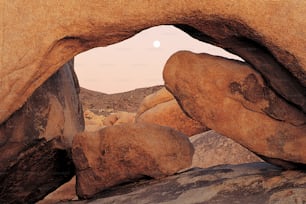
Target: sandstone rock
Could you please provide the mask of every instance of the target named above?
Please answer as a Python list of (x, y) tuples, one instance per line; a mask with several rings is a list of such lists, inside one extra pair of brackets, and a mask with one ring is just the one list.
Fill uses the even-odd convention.
[(305, 114), (284, 100), (267, 87), (260, 75), (244, 63), (204, 54), (194, 54), (190, 52), (178, 52), (169, 59), (165, 67), (164, 76), (166, 86), (176, 97), (180, 104), (186, 112), (196, 120), (201, 122), (220, 133), (229, 137), (257, 154), (270, 158), (278, 159), (282, 161), (284, 167), (291, 168), (290, 166), (286, 166), (285, 161), (290, 161), (297, 164), (301, 163), (306, 164), (306, 135)]
[(137, 117), (142, 114), (146, 111), (162, 103), (164, 103), (172, 100), (175, 99), (173, 95), (165, 88), (164, 87), (154, 93), (151, 94), (145, 97), (142, 101), (137, 111)]
[(134, 123), (135, 119), (135, 117), (136, 113), (131, 113), (123, 111), (118, 111), (120, 112), (113, 113), (105, 118), (103, 122), (104, 125), (106, 126), (110, 126), (123, 124), (128, 123)]
[(192, 166), (195, 167), (205, 168), (225, 164), (241, 164), (245, 163), (258, 162), (263, 161), (254, 154), (243, 147), (239, 144), (228, 138), (219, 134), (212, 130), (190, 137), (190, 140), (193, 145), (195, 150), (193, 158)]
[(209, 129), (205, 127), (205, 126), (194, 120), (190, 118), (183, 112), (171, 93), (164, 88), (157, 92), (150, 95), (145, 98), (141, 104), (137, 113), (136, 120), (138, 122), (143, 122), (156, 124), (158, 125), (170, 127), (183, 133), (189, 136), (203, 132)]
[(48, 195), (42, 200), (41, 200), (35, 204), (52, 204), (61, 202), (66, 201), (78, 200), (76, 193), (75, 187), (76, 183), (76, 177), (74, 176), (70, 181), (64, 184), (54, 191)]
[(85, 132), (76, 136), (73, 142), (72, 156), (76, 167), (77, 185), (77, 193), (80, 198), (88, 198), (112, 186), (146, 176), (158, 178), (173, 174), (182, 169), (190, 166), (192, 161), (193, 147), (186, 136), (172, 129), (155, 125), (138, 123), (136, 124), (128, 124), (112, 126), (104, 128), (97, 132)]
[(233, 0), (225, 2), (221, 0), (215, 1), (208, 0), (188, 2), (184, 0), (178, 0), (174, 3), (160, 0), (156, 1), (133, 1), (125, 0), (118, 2), (108, 0), (103, 2), (96, 0), (85, 1), (81, 0), (72, 2), (68, 1), (46, 1), (32, 2), (2, 0), (0, 8), (2, 14), (0, 38), (1, 45), (0, 76), (0, 123), (4, 122), (13, 113), (30, 97), (37, 88), (67, 61), (77, 54), (94, 47), (110, 45), (128, 38), (146, 28), (158, 25), (172, 24), (183, 30), (199, 40), (211, 43), (236, 53), (247, 61), (263, 74), (265, 79), (269, 80), (269, 85), (280, 95), (297, 106), (299, 110), (306, 112), (305, 94), (306, 78), (306, 58), (305, 54), (306, 34), (305, 26), (306, 1), (277, 1), (253, 0), (237, 3)]
[(91, 111), (90, 110), (86, 110), (84, 111), (85, 127), (85, 131), (95, 131), (104, 127), (103, 121), (105, 120), (105, 117), (101, 115), (97, 115)]
[(72, 160), (68, 151), (58, 148), (58, 141), (54, 139), (47, 141), (43, 138), (32, 143), (23, 149), (22, 153), (16, 158), (13, 164), (0, 174), (0, 203), (10, 204), (21, 203), (34, 203), (43, 198), (43, 197), (57, 188), (62, 184), (70, 180), (74, 174), (74, 167)]
[(266, 163), (250, 163), (252, 164), (230, 165), (223, 165), (205, 169), (197, 168), (175, 175), (163, 179), (130, 184), (114, 188), (101, 194), (96, 199), (85, 201), (77, 201), (72, 204), (118, 203), (132, 204), (137, 203), (146, 204), (153, 203), (174, 204), (178, 203), (199, 204), (223, 204), (236, 203), (243, 204), (247, 203), (254, 204), (277, 204), (306, 203), (306, 176), (305, 172), (297, 171), (283, 171)]

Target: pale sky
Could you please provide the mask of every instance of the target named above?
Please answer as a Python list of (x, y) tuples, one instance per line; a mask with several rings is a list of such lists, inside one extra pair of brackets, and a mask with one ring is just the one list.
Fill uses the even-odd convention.
[(116, 44), (109, 46), (96, 48), (80, 54), (75, 57), (75, 69), (81, 86), (88, 89), (98, 91), (105, 93), (117, 93), (145, 87), (164, 84), (162, 77), (162, 73), (163, 67), (169, 57), (174, 53), (180, 50), (188, 50), (197, 53), (207, 53), (215, 55), (224, 56), (228, 58), (239, 59), (240, 58), (227, 52), (222, 49), (192, 38), (182, 31), (172, 26), (159, 26), (145, 30), (131, 38)]

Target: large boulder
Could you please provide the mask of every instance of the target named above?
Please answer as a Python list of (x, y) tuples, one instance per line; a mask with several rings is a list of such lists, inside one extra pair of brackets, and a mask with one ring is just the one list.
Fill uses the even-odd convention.
[(176, 100), (174, 98), (172, 94), (164, 88), (163, 88), (158, 91), (152, 94), (147, 96), (142, 102), (137, 112), (136, 118), (136, 122), (143, 122), (156, 124), (158, 125), (170, 127), (183, 133), (190, 136), (209, 130), (205, 126), (194, 120), (186, 115), (180, 107)]
[(173, 174), (180, 170), (188, 167), (191, 165), (194, 149), (187, 136), (172, 129), (151, 124), (139, 123), (134, 124), (127, 124), (111, 126), (102, 129), (96, 132), (86, 132), (78, 134), (74, 139), (73, 143), (72, 154), (73, 160), (76, 167), (77, 185), (76, 187), (78, 196), (82, 198), (89, 198), (102, 191), (115, 185), (126, 182), (146, 176), (158, 178)]
[(206, 132), (192, 136), (190, 140), (193, 145), (195, 150), (193, 157), (192, 167), (196, 167), (205, 168), (225, 164), (240, 164), (247, 163), (263, 161), (253, 153), (231, 139), (219, 134), (212, 130)]
[(287, 168), (292, 168), (286, 165), (286, 161), (290, 161), (296, 164), (292, 166), (299, 166), (300, 163), (306, 164), (306, 118), (305, 114), (293, 105), (285, 100), (268, 87), (262, 77), (247, 64), (233, 60), (229, 60), (206, 54), (196, 54), (186, 51), (182, 51), (175, 54), (170, 58), (165, 66), (164, 73), (164, 77), (166, 86), (175, 96), (185, 111), (196, 120), (205, 124), (210, 128), (220, 133), (229, 137), (254, 152), (265, 157), (273, 159), (269, 161), (283, 166)]
[(1, 48), (0, 73), (0, 123), (4, 122), (13, 113), (30, 97), (37, 88), (67, 61), (80, 52), (99, 46), (106, 46), (126, 39), (147, 28), (164, 24), (172, 24), (183, 30), (199, 40), (211, 43), (227, 49), (237, 54), (254, 66), (264, 77), (278, 94), (295, 105), (300, 110), (306, 111), (305, 94), (306, 76), (306, 58), (305, 54), (306, 34), (306, 26), (306, 1), (277, 1), (253, 0), (240, 2), (219, 0), (215, 1), (206, 0), (189, 2), (184, 0), (178, 0), (173, 3), (161, 0), (151, 1), (130, 0), (116, 1), (107, 0), (102, 2), (97, 0), (57, 1), (47, 1), (31, 2), (3, 0), (0, 5), (2, 23), (0, 35)]

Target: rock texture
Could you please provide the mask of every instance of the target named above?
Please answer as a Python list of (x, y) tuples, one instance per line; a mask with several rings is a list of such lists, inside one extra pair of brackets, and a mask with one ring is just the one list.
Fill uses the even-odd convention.
[(8, 167), (6, 171), (0, 173), (0, 203), (10, 204), (23, 203), (34, 203), (57, 188), (62, 184), (70, 180), (74, 173), (74, 166), (70, 154), (65, 150), (58, 148), (58, 141), (55, 139), (48, 141), (41, 139), (34, 142), (32, 141), (31, 145), (25, 147), (22, 153), (14, 160), (14, 164)]
[(165, 66), (164, 75), (166, 86), (175, 96), (185, 111), (196, 120), (201, 122), (220, 133), (229, 137), (256, 153), (268, 158), (279, 159), (280, 164), (275, 160), (270, 162), (281, 165), (287, 168), (292, 168), (286, 165), (285, 161), (290, 161), (297, 164), (301, 163), (306, 164), (306, 116), (302, 111), (298, 111), (295, 106), (287, 102), (266, 85), (261, 76), (248, 65), (244, 63), (232, 60), (228, 60), (206, 54), (195, 54), (186, 51), (182, 51), (175, 54), (170, 58)]
[(195, 167), (205, 168), (225, 164), (241, 164), (245, 163), (258, 162), (262, 161), (261, 159), (251, 152), (237, 143), (230, 139), (212, 130), (190, 137), (190, 140), (193, 145), (195, 150), (193, 158), (192, 166)]
[(164, 88), (146, 97), (141, 104), (138, 110), (136, 117), (136, 122), (143, 122), (156, 124), (158, 125), (170, 127), (185, 134), (189, 136), (203, 132), (209, 129), (205, 127), (205, 126), (187, 116), (182, 110), (177, 102), (174, 98), (173, 95)]
[[(16, 202), (26, 202), (28, 199), (30, 203), (44, 196), (67, 180), (67, 176), (71, 176), (73, 171), (71, 158), (66, 150), (71, 148), (73, 136), (84, 129), (84, 124), (82, 110), (78, 96), (78, 83), (73, 70), (73, 60), (66, 64), (33, 93), (33, 94), (21, 108), (17, 111), (4, 123), (0, 125), (0, 171), (1, 173), (0, 180), (1, 203)], [(41, 139), (46, 141), (43, 143), (36, 141)], [(58, 158), (66, 154), (66, 157)], [(52, 144), (47, 143), (53, 140)]]
[(186, 136), (172, 129), (150, 124), (139, 123), (135, 124), (129, 124), (112, 126), (104, 128), (97, 132), (85, 132), (76, 136), (73, 142), (72, 156), (76, 167), (77, 185), (76, 187), (78, 196), (82, 198), (89, 198), (102, 191), (112, 186), (135, 179), (138, 179), (144, 176), (158, 178), (173, 174), (182, 169), (190, 166), (194, 149)]
[(243, 204), (247, 203), (254, 204), (282, 204), (295, 203), (297, 204), (306, 202), (306, 177), (305, 172), (295, 171), (283, 171), (266, 163), (251, 163), (253, 164), (231, 165), (223, 165), (206, 169), (197, 168), (172, 176), (159, 180), (145, 181), (115, 188), (101, 194), (96, 199), (84, 201), (68, 202), (73, 204), (120, 203), (132, 204), (137, 203), (146, 204), (153, 203), (174, 204), (178, 203), (199, 204), (225, 204), (232, 203)]
[(70, 181), (64, 184), (54, 191), (48, 195), (42, 200), (41, 200), (35, 204), (53, 204), (62, 202), (67, 201), (78, 200), (76, 193), (75, 184), (76, 186), (76, 177), (74, 176)]
[(73, 136), (84, 129), (84, 123), (81, 105), (79, 101), (78, 94), (79, 86), (73, 68), (73, 61), (66, 64), (56, 73), (40, 87), (39, 87), (21, 108), (4, 123), (0, 125), (0, 149), (1, 153), (0, 158), (0, 171), (5, 171), (5, 168), (13, 162), (17, 156), (27, 145), (31, 145), (32, 141), (39, 138), (45, 138), (49, 140), (56, 137), (60, 137), (63, 148), (71, 147)]
[(260, 72), (278, 94), (296, 106), (298, 110), (306, 112), (305, 94), (306, 76), (306, 58), (305, 54), (306, 34), (305, 25), (306, 1), (275, 1), (255, 0), (245, 1), (238, 4), (234, 0), (226, 1), (221, 0), (213, 1), (208, 0), (191, 2), (183, 0), (178, 0), (174, 3), (160, 0), (154, 1), (143, 1), (137, 0), (132, 2), (128, 0), (118, 1), (79, 0), (75, 1), (41, 1), (26, 4), (22, 1), (15, 1), (3, 0), (0, 5), (1, 15), (1, 28), (0, 41), (1, 45), (0, 72), (0, 110), (1, 108), (0, 123), (4, 122), (12, 114), (30, 97), (37, 88), (67, 61), (77, 54), (93, 47), (110, 45), (128, 38), (146, 28), (163, 24), (173, 24), (197, 39), (217, 45), (238, 54)]

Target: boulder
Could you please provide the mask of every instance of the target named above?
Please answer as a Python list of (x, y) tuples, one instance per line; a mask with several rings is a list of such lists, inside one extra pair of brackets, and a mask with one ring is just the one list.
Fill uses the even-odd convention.
[(135, 119), (135, 117), (136, 113), (131, 113), (123, 111), (119, 111), (111, 114), (105, 118), (103, 122), (104, 126), (110, 126), (123, 124), (128, 123), (134, 123)]
[[(305, 114), (293, 105), (285, 100), (268, 87), (262, 77), (247, 64), (233, 60), (229, 60), (206, 54), (195, 54), (184, 50), (173, 55), (165, 65), (164, 74), (165, 85), (175, 96), (181, 106), (192, 118), (205, 124), (210, 128), (232, 139), (252, 151), (268, 159), (274, 159), (269, 161), (287, 168), (296, 167), (306, 163), (306, 118)], [(292, 162), (292, 166), (286, 164), (286, 160)]]
[(174, 100), (175, 99), (173, 95), (164, 87), (157, 91), (145, 97), (142, 101), (137, 111), (137, 117), (145, 112), (150, 109), (162, 103), (163, 103)]
[(105, 127), (103, 123), (103, 122), (105, 119), (106, 118), (102, 115), (98, 115), (87, 109), (87, 110), (84, 111), (85, 129), (85, 131), (95, 131), (101, 128)]
[(4, 122), (12, 114), (23, 105), (36, 89), (67, 61), (77, 54), (94, 47), (110, 45), (124, 40), (149, 27), (172, 24), (198, 39), (224, 48), (240, 56), (248, 62), (268, 80), (271, 87), (281, 96), (295, 105), (300, 110), (306, 111), (305, 95), (306, 77), (306, 58), (305, 54), (306, 34), (306, 26), (306, 1), (273, 1), (257, 0), (243, 1), (238, 4), (233, 0), (226, 3), (222, 0), (214, 1), (207, 0), (188, 2), (184, 0), (178, 0), (174, 3), (160, 0), (154, 1), (135, 1), (123, 0), (119, 2), (108, 0), (102, 2), (97, 0), (61, 1), (47, 1), (31, 2), (3, 0), (0, 5), (0, 9), (2, 14), (0, 38), (1, 45), (0, 76), (0, 123)]
[(189, 167), (192, 161), (192, 157), (194, 150), (192, 145), (186, 136), (172, 129), (166, 127), (142, 123), (135, 124), (126, 124), (106, 127), (96, 132), (86, 132), (78, 134), (74, 139), (73, 143), (72, 154), (73, 160), (76, 167), (77, 193), (80, 198), (89, 198), (100, 192), (113, 186), (147, 176), (154, 178), (159, 178), (171, 175), (182, 169)]
[(141, 104), (137, 113), (136, 122), (143, 122), (156, 124), (158, 125), (170, 127), (185, 134), (189, 136), (203, 132), (209, 129), (205, 127), (205, 126), (187, 116), (181, 109), (179, 105), (170, 92), (169, 92), (164, 88), (146, 97)]
[[(299, 171), (283, 171), (276, 167), (265, 163), (248, 163), (250, 164), (230, 165), (221, 165), (205, 169), (196, 168), (165, 178), (158, 180), (140, 181), (142, 182), (117, 187), (110, 189), (91, 200), (71, 202), (75, 204), (118, 203), (132, 204), (136, 203), (147, 204), (155, 203), (174, 204), (178, 203), (199, 204), (222, 204), (237, 203), (242, 204), (246, 203), (255, 204), (277, 204), (306, 203), (306, 176), (305, 172)], [(61, 204), (69, 204), (65, 202)]]
[(193, 145), (195, 150), (193, 158), (192, 166), (195, 167), (205, 168), (225, 164), (241, 164), (245, 163), (258, 162), (263, 161), (259, 157), (231, 139), (219, 134), (212, 130), (190, 137), (190, 140)]

